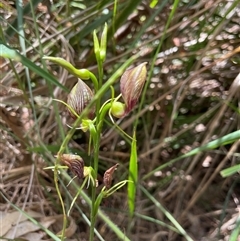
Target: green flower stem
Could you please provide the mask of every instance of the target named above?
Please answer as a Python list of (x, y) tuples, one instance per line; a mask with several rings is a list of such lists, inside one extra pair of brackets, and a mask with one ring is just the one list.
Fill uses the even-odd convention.
[[(96, 136), (94, 144), (94, 161), (93, 166), (95, 173), (95, 177), (93, 178), (97, 179), (98, 169), (98, 165), (99, 159), (98, 161), (99, 155), (99, 149), (101, 137), (102, 127), (100, 124), (101, 128), (98, 128), (97, 133), (96, 131)], [(96, 186), (92, 186), (92, 191), (91, 196), (92, 200), (91, 215), (90, 237), (89, 238), (90, 241), (93, 241), (94, 237), (94, 231), (96, 220), (96, 216), (94, 210), (96, 198)], [(98, 57), (97, 60), (98, 65), (99, 81), (98, 79), (99, 88), (103, 87), (102, 86), (103, 74), (103, 67), (102, 62)], [(98, 126), (98, 122), (102, 122), (100, 118), (99, 112), (101, 107), (101, 97), (102, 97), (101, 95), (98, 99), (98, 100), (96, 103), (96, 111), (97, 115), (96, 120), (96, 126)]]
[(93, 73), (86, 69), (77, 69), (70, 63), (64, 59), (59, 57), (45, 56), (44, 55), (43, 59), (49, 60), (53, 62), (58, 64), (67, 70), (72, 74), (77, 77), (83, 80), (86, 80), (91, 79), (94, 85), (94, 88), (96, 92), (98, 89), (98, 82), (96, 77)]
[(93, 73), (89, 71), (90, 73), (90, 77), (94, 85), (95, 92), (97, 92), (99, 87), (97, 86), (99, 86), (98, 81), (96, 77)]
[[(111, 103), (107, 103), (109, 104), (106, 104), (97, 119), (97, 134), (96, 143), (94, 147), (94, 170), (97, 176), (97, 174), (96, 170), (98, 169), (98, 158), (99, 154), (100, 138), (101, 137), (100, 134), (102, 130), (102, 126), (103, 124), (104, 118), (107, 112), (111, 106)], [(92, 241), (94, 237), (94, 231), (96, 220), (97, 214), (96, 216), (101, 200), (102, 200), (102, 196), (97, 198), (97, 201), (96, 198), (96, 188), (94, 185), (92, 188), (92, 202), (91, 219), (90, 236), (89, 240)]]
[(105, 104), (103, 108), (100, 113), (100, 118), (98, 119), (100, 119), (98, 124), (96, 128), (97, 130), (97, 132), (102, 129), (102, 127), (105, 116), (111, 107), (112, 103), (110, 103), (112, 102)]
[(70, 130), (62, 143), (62, 144), (58, 153), (54, 169), (54, 181), (57, 193), (62, 207), (63, 213), (63, 225), (61, 237), (61, 241), (63, 241), (65, 236), (65, 233), (67, 225), (67, 218), (65, 206), (61, 194), (58, 183), (58, 177), (59, 161), (60, 163), (59, 158), (64, 152), (67, 147), (68, 142), (70, 141), (74, 133), (76, 128), (80, 125), (82, 117), (82, 114), (75, 122), (72, 129), (70, 129)]
[[(127, 61), (126, 61), (124, 65), (122, 65), (120, 69), (118, 69), (104, 85), (102, 85), (103, 81), (103, 63), (101, 59), (97, 56), (98, 69), (99, 75), (99, 85), (100, 89), (96, 94), (94, 100), (98, 94), (102, 89), (106, 89), (105, 90), (97, 99), (96, 109), (96, 113), (99, 113), (100, 109), (101, 100), (102, 94), (110, 88), (117, 78), (121, 76), (126, 67), (135, 60), (138, 56), (139, 55), (135, 55)], [(103, 120), (112, 103), (108, 103), (103, 109), (101, 114), (98, 114), (96, 119), (97, 133), (96, 142), (94, 146), (94, 170), (97, 176), (98, 170), (98, 164), (99, 150), (101, 135), (103, 123)], [(96, 188), (97, 187), (93, 186), (92, 191), (92, 196), (91, 194), (92, 202), (91, 217), (90, 236), (88, 240), (93, 241), (94, 237), (94, 230), (97, 216), (96, 213), (97, 212), (95, 203), (96, 199)]]
[(73, 199), (67, 214), (69, 216), (73, 206), (77, 199), (77, 198), (81, 193), (83, 188), (86, 184), (88, 180), (89, 179), (85, 178), (80, 188), (79, 188), (77, 193)]
[(63, 215), (63, 226), (61, 236), (61, 241), (63, 241), (65, 236), (65, 233), (67, 225), (67, 217), (65, 207), (62, 196), (61, 195), (61, 194), (58, 183), (58, 169), (59, 161), (58, 159), (60, 158), (57, 158), (56, 164), (54, 170), (54, 181), (57, 193), (62, 207)]

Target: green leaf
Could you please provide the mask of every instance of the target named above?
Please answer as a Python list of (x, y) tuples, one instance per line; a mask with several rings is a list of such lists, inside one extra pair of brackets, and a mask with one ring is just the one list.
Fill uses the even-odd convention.
[(4, 58), (12, 59), (16, 61), (21, 61), (21, 57), (20, 57), (18, 52), (14, 49), (10, 48), (7, 46), (3, 44), (0, 44), (0, 56)]
[(232, 175), (240, 171), (240, 163), (239, 165), (235, 165), (231, 167), (225, 169), (220, 172), (220, 173), (224, 178)]
[(73, 7), (75, 7), (81, 9), (86, 9), (86, 5), (82, 4), (83, 3), (79, 3), (75, 1), (73, 2), (72, 2), (69, 4)]
[(240, 139), (240, 130), (236, 131), (224, 136), (217, 139), (208, 143), (208, 144), (201, 146), (203, 147), (196, 148), (189, 152), (190, 153), (185, 154), (185, 156), (190, 156), (199, 153), (199, 152), (209, 150), (214, 149), (220, 146), (224, 146), (225, 145), (230, 144)]
[(16, 61), (20, 62), (25, 66), (34, 72), (38, 75), (44, 78), (46, 81), (59, 87), (66, 91), (67, 91), (66, 87), (65, 87), (60, 83), (50, 74), (43, 69), (38, 66), (27, 58), (19, 53), (18, 51), (14, 49), (7, 46), (8, 45), (2, 44), (0, 42), (0, 56), (5, 58), (12, 59)]
[(98, 196), (94, 204), (94, 218), (97, 214), (99, 209), (99, 207), (103, 198), (105, 194), (105, 190), (104, 189), (102, 190), (101, 191)]
[(138, 178), (138, 168), (137, 157), (136, 138), (136, 134), (134, 130), (133, 141), (132, 139), (131, 149), (131, 153), (129, 167), (129, 175), (128, 180), (129, 178), (128, 187), (128, 198), (129, 212), (131, 217), (132, 217), (135, 209), (135, 203), (136, 189)]
[(237, 217), (239, 218), (237, 218), (235, 227), (232, 232), (230, 236), (229, 241), (236, 241), (240, 240), (237, 238), (239, 238), (240, 230), (240, 216)]
[(150, 4), (150, 7), (153, 8), (157, 5), (158, 1), (159, 0), (152, 0)]

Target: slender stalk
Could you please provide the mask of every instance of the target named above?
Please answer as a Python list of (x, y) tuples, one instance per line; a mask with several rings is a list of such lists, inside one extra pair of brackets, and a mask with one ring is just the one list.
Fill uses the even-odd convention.
[[(97, 115), (96, 122), (96, 126), (98, 127), (96, 131), (96, 140), (94, 144), (94, 161), (93, 166), (95, 174), (95, 177), (93, 178), (97, 179), (98, 171), (98, 163), (99, 151), (100, 141), (101, 137), (102, 125), (99, 125), (99, 121), (100, 122), (104, 121), (100, 119), (100, 114), (101, 102), (101, 98), (99, 98), (96, 104), (96, 111)], [(94, 237), (94, 231), (96, 220), (96, 216), (97, 216), (94, 210), (95, 210), (96, 192), (96, 187), (95, 184), (92, 188), (91, 199), (92, 197), (91, 214), (91, 220), (90, 233), (89, 240), (92, 241), (93, 241)], [(98, 88), (101, 88), (102, 86), (103, 74), (103, 68), (102, 61), (98, 61), (98, 71), (99, 75)]]

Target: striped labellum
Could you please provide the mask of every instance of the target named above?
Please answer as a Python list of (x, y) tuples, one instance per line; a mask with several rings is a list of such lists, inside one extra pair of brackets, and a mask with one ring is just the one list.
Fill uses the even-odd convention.
[[(80, 79), (78, 79), (78, 81), (74, 87), (72, 89), (68, 96), (67, 103), (75, 112), (76, 113), (72, 113), (72, 112), (69, 108), (69, 112), (72, 117), (76, 119), (78, 117), (74, 114), (80, 115), (82, 112), (87, 106), (91, 101), (93, 97), (93, 93), (91, 89)], [(93, 118), (95, 112), (95, 108), (93, 107), (88, 113), (86, 117), (87, 117), (91, 119)]]
[(69, 167), (69, 168), (72, 172), (75, 175), (80, 179), (84, 178), (84, 162), (82, 158), (78, 155), (70, 154), (62, 154), (60, 157), (61, 162), (67, 166)]

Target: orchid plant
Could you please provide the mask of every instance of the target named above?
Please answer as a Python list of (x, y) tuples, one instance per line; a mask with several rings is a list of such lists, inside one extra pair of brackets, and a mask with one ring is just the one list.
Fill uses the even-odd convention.
[[(114, 95), (114, 89), (111, 85), (109, 89), (113, 91), (110, 99), (101, 105), (101, 98), (98, 98), (97, 101), (93, 102), (96, 95), (101, 89), (103, 85), (103, 64), (106, 58), (107, 34), (107, 25), (106, 23), (99, 43), (99, 41), (95, 30), (93, 34), (94, 50), (98, 66), (99, 77), (97, 78), (93, 73), (86, 69), (78, 69), (62, 58), (47, 56), (43, 58), (56, 63), (68, 70), (72, 74), (77, 77), (77, 82), (68, 95), (67, 103), (57, 100), (65, 105), (71, 117), (78, 123), (80, 123), (80, 128), (85, 132), (89, 130), (90, 134), (89, 149), (88, 153), (90, 156), (91, 148), (93, 144), (93, 151), (94, 161), (92, 165), (88, 167), (84, 165), (84, 160), (78, 155), (62, 153), (64, 148), (59, 150), (54, 168), (56, 177), (58, 174), (58, 169), (63, 168), (69, 168), (76, 177), (83, 180), (81, 187), (73, 200), (70, 208), (67, 215), (69, 215), (74, 203), (81, 191), (85, 186), (92, 185), (92, 200), (91, 219), (90, 236), (89, 240), (93, 240), (96, 217), (97, 211), (102, 199), (109, 196), (128, 182), (129, 180), (121, 181), (111, 187), (114, 172), (119, 164), (117, 163), (106, 171), (103, 178), (104, 186), (98, 196), (96, 196), (96, 189), (98, 185), (97, 177), (98, 167), (98, 159), (100, 136), (104, 119), (109, 112), (110, 119), (114, 122), (113, 117), (119, 118), (123, 118), (131, 112), (137, 104), (146, 80), (147, 71), (145, 62), (135, 67), (126, 70), (122, 75), (120, 79), (120, 88), (121, 92), (116, 98)], [(95, 89), (93, 90), (83, 81), (91, 79)], [(64, 238), (64, 227), (61, 238)], [(70, 136), (76, 131), (73, 129)], [(122, 96), (123, 102), (119, 101)], [(55, 185), (58, 185), (56, 180)], [(65, 144), (70, 140), (68, 139)], [(64, 205), (62, 201), (63, 209)]]

